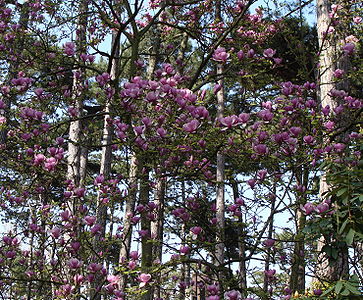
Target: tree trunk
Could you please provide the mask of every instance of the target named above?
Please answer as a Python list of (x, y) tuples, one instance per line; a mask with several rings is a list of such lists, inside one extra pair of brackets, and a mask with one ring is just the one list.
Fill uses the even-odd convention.
[[(74, 108), (76, 109), (77, 113), (74, 120), (70, 124), (69, 132), (68, 155), (68, 163), (67, 178), (73, 183), (75, 187), (79, 187), (82, 181), (84, 182), (83, 174), (85, 174), (85, 170), (80, 168), (85, 168), (86, 163), (84, 161), (86, 158), (84, 150), (82, 150), (81, 142), (82, 136), (82, 124), (80, 118), (82, 114), (83, 107), (82, 84), (83, 84), (82, 80), (84, 77), (84, 69), (82, 67), (76, 70), (80, 72), (80, 77), (73, 76), (72, 95), (74, 102)], [(86, 52), (86, 37), (87, 17), (86, 13), (88, 8), (88, 1), (82, 0), (79, 7), (79, 17), (76, 38), (77, 54)], [(72, 206), (73, 211), (75, 211), (74, 203)]]
[[(239, 238), (238, 241), (239, 259), (240, 257), (239, 264), (239, 288), (241, 289), (243, 297), (247, 297), (247, 279), (246, 258), (246, 245), (244, 239), (245, 239), (244, 220), (242, 213), (239, 219), (238, 234)], [(234, 181), (232, 182), (233, 198), (235, 199), (239, 198), (238, 184)]]
[[(26, 30), (28, 26), (29, 20), (29, 5), (27, 0), (22, 4), (21, 9), (19, 21), (20, 27), (21, 25), (21, 30)], [(16, 95), (12, 95), (4, 97), (5, 109), (0, 109), (0, 117), (5, 117), (6, 121), (9, 117), (8, 112), (12, 104), (15, 104), (16, 100)], [(17, 60), (13, 61), (13, 59), (9, 64), (9, 71), (7, 75), (7, 79), (4, 84), (5, 85), (10, 83), (11, 79), (15, 77), (18, 71), (19, 66), (19, 62)], [(14, 45), (13, 51), (15, 52), (16, 56), (20, 58), (22, 53), (24, 49), (24, 40), (15, 39), (17, 41)], [(0, 145), (6, 143), (6, 139), (8, 131), (6, 127), (0, 130)]]
[[(339, 105), (329, 94), (332, 89), (337, 88), (334, 82), (333, 72), (338, 65), (347, 69), (349, 65), (346, 57), (338, 61), (337, 44), (338, 38), (329, 39), (328, 31), (331, 26), (331, 19), (328, 17), (331, 10), (331, 2), (328, 0), (317, 0), (317, 23), (319, 46), (320, 52), (319, 63), (320, 67), (319, 72), (319, 95), (322, 107), (330, 106), (331, 111)], [(348, 248), (346, 244), (338, 248), (338, 258), (335, 260), (329, 259), (324, 253), (320, 253), (318, 259), (316, 271), (316, 279), (331, 282), (336, 281), (347, 276), (349, 271), (348, 260)], [(326, 176), (322, 175), (320, 182), (320, 197), (323, 201), (326, 197), (326, 194), (329, 190), (329, 185), (326, 180)], [(318, 242), (318, 252), (321, 252), (322, 248), (327, 242), (322, 236)], [(346, 81), (344, 85), (346, 89), (347, 83)]]
[[(164, 207), (165, 195), (166, 183), (165, 178), (157, 178), (157, 184), (155, 194), (155, 198), (154, 202), (156, 205), (156, 220), (151, 223), (151, 237), (154, 241), (152, 249), (152, 259), (157, 261), (162, 262), (163, 237), (164, 215)], [(157, 284), (154, 288), (154, 298), (161, 298), (161, 290)], [(160, 282), (160, 274), (156, 274), (156, 276), (154, 279), (157, 283)]]
[[(216, 171), (216, 180), (217, 184), (216, 189), (216, 215), (217, 223), (216, 246), (216, 252), (215, 257), (217, 266), (223, 265), (224, 261), (225, 253), (225, 247), (224, 243), (225, 237), (225, 197), (224, 193), (225, 167), (225, 156), (220, 149), (217, 154), (216, 163), (217, 170)], [(218, 124), (219, 119), (223, 117), (225, 105), (225, 101), (224, 80), (222, 75), (224, 71), (224, 67), (222, 63), (218, 63), (216, 72), (217, 76), (220, 76), (218, 83), (221, 87), (217, 94), (217, 113), (216, 118)], [(222, 13), (221, 0), (216, 1), (215, 22), (218, 23), (222, 21), (222, 18), (221, 11)], [(223, 291), (223, 272), (219, 272), (218, 277), (222, 291)]]
[(177, 74), (180, 76), (182, 76), (184, 72), (184, 62), (185, 54), (187, 49), (188, 43), (189, 38), (187, 33), (185, 31), (182, 36), (182, 40), (180, 46), (177, 58), (176, 66)]
[[(138, 181), (137, 177), (138, 169), (138, 162), (136, 158), (136, 154), (132, 153), (130, 159), (129, 178), (129, 182), (128, 195), (125, 206), (125, 211), (123, 221), (123, 226), (122, 243), (120, 248), (119, 263), (121, 266), (125, 264), (128, 259), (131, 246), (132, 235), (133, 229), (133, 225), (131, 221), (131, 216), (134, 214), (137, 194), (138, 186)], [(127, 275), (123, 274), (120, 281), (120, 290), (124, 292), (127, 282)]]
[[(271, 239), (273, 238), (274, 228), (274, 213), (276, 205), (276, 198), (277, 197), (273, 196), (271, 198), (271, 218), (268, 229), (268, 234), (267, 238)], [(270, 282), (268, 277), (266, 275), (264, 276), (263, 289), (265, 295), (263, 299), (270, 299), (272, 295), (271, 294), (268, 287)], [(266, 257), (265, 266), (264, 270), (266, 271), (270, 269), (271, 259), (271, 247), (267, 249)], [(275, 196), (276, 190), (276, 186), (274, 186), (273, 192)]]
[(160, 51), (161, 41), (160, 30), (157, 24), (154, 24), (152, 27), (151, 37), (153, 41), (152, 44), (151, 55), (149, 56), (147, 72), (147, 79), (152, 80), (154, 76), (154, 72), (159, 61), (159, 57)]
[[(108, 180), (111, 174), (112, 154), (112, 149), (111, 145), (112, 139), (113, 127), (109, 125), (108, 120), (111, 116), (111, 99), (107, 99), (104, 112), (105, 112), (103, 130), (102, 147), (102, 151), (100, 165), (100, 174), (103, 175), (106, 180)], [(102, 240), (104, 240), (106, 236), (107, 214), (107, 206), (101, 202), (101, 192), (99, 192), (97, 198), (97, 210), (96, 214), (97, 218), (97, 223), (102, 226), (101, 233), (95, 236), (93, 241), (94, 249), (98, 254), (102, 249)], [(112, 47), (114, 56), (111, 62), (111, 67), (110, 78), (112, 83), (116, 88), (118, 85), (118, 79), (119, 51), (120, 47), (119, 43), (118, 32), (114, 31), (112, 35)], [(101, 300), (101, 294), (97, 292), (101, 287), (103, 283), (101, 276), (98, 279), (97, 276), (92, 284), (91, 295), (91, 299), (97, 300)], [(102, 257), (100, 261), (103, 261)]]
[[(221, 150), (217, 154), (217, 163), (216, 180), (217, 184), (216, 189), (216, 212), (217, 224), (216, 247), (216, 265), (219, 266), (224, 263), (225, 249), (224, 238), (225, 240), (225, 197), (224, 193), (225, 167), (225, 157)], [(224, 83), (223, 79), (219, 79), (217, 84), (220, 84), (221, 88), (217, 93), (217, 121), (223, 117), (225, 101), (224, 88)], [(222, 64), (218, 64), (217, 69), (217, 75), (223, 73), (224, 68)], [(223, 277), (221, 272), (218, 277)], [(220, 281), (223, 281), (222, 278), (219, 278)]]
[[(306, 222), (306, 218), (305, 214), (301, 211), (300, 206), (306, 205), (306, 198), (304, 194), (300, 198), (296, 195), (298, 207), (295, 211), (296, 225), (296, 229), (294, 249), (292, 260), (291, 272), (290, 277), (290, 289), (294, 292), (304, 293), (305, 289), (305, 242), (303, 230)], [(297, 185), (301, 185), (307, 188), (308, 182), (309, 172), (308, 168), (304, 167), (305, 168), (296, 173)]]
[[(151, 220), (147, 215), (147, 211), (143, 211), (141, 214), (141, 232), (144, 233), (140, 236), (141, 240), (141, 269), (143, 273), (149, 273), (152, 265), (152, 254), (151, 231)], [(149, 181), (149, 170), (145, 166), (143, 160), (143, 165), (142, 172), (140, 180), (140, 197), (139, 201), (146, 209), (149, 201), (149, 194), (150, 190)], [(146, 286), (146, 293), (142, 295), (142, 300), (151, 300), (153, 295), (150, 286)]]

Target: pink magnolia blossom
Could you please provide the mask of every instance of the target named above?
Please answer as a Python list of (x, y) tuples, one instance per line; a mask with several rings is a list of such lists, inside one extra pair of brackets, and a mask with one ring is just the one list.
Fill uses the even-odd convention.
[(202, 228), (198, 226), (197, 226), (190, 228), (190, 230), (193, 234), (198, 235), (202, 232)]
[(81, 267), (82, 263), (81, 261), (80, 261), (76, 258), (71, 258), (68, 262), (68, 266), (72, 269), (77, 269)]
[(94, 216), (85, 216), (83, 220), (84, 220), (85, 224), (87, 224), (89, 226), (93, 226), (96, 220), (96, 217)]
[(161, 128), (157, 128), (156, 132), (161, 138), (165, 138), (167, 134), (167, 132), (164, 128), (160, 127)]
[(183, 125), (183, 130), (189, 133), (192, 133), (196, 131), (200, 124), (200, 122), (198, 120), (194, 119), (189, 122)]
[(263, 110), (261, 111), (257, 114), (259, 118), (260, 118), (264, 121), (268, 122), (272, 120), (274, 115), (273, 114), (270, 110)]
[(264, 180), (268, 172), (266, 169), (262, 169), (264, 170), (259, 170), (257, 173), (257, 177), (262, 181)]
[(363, 19), (361, 19), (363, 18), (359, 16), (355, 16), (354, 18), (353, 16), (353, 22), (356, 24), (361, 24)]
[(242, 297), (240, 292), (235, 290), (233, 290), (226, 292), (224, 295), (226, 300), (242, 300)]
[(275, 54), (276, 52), (277, 51), (270, 48), (269, 48), (265, 50), (264, 49), (263, 56), (267, 58), (272, 58)]
[(301, 210), (305, 213), (303, 214), (309, 215), (314, 211), (315, 211), (316, 208), (315, 205), (309, 202), (305, 204), (303, 204), (305, 205), (301, 207)]
[(254, 49), (249, 49), (247, 53), (247, 57), (249, 58), (253, 58), (255, 54), (255, 53)]
[(217, 295), (212, 295), (210, 296), (209, 296), (205, 299), (208, 300), (220, 300), (220, 297)]
[(90, 230), (93, 235), (95, 235), (100, 234), (102, 229), (102, 225), (98, 224), (95, 224)]
[(307, 135), (306, 137), (305, 135), (303, 139), (306, 144), (311, 145), (315, 143), (315, 139), (310, 135)]
[(50, 232), (51, 232), (52, 236), (56, 239), (58, 239), (59, 238), (61, 233), (61, 229), (58, 227), (56, 226), (52, 228)]
[(264, 155), (268, 153), (269, 151), (268, 147), (264, 144), (258, 144), (254, 146), (254, 148), (255, 152), (259, 155)]
[(239, 206), (244, 206), (245, 204), (244, 200), (240, 198), (236, 198), (235, 200), (235, 204)]
[(273, 239), (268, 239), (264, 241), (263, 240), (263, 245), (268, 248), (270, 248), (274, 246), (275, 244), (275, 240)]
[(135, 261), (129, 261), (128, 264), (128, 266), (130, 270), (134, 270), (135, 269), (137, 265)]
[(212, 285), (208, 285), (207, 288), (208, 293), (212, 295), (215, 295), (219, 293), (219, 286), (214, 284), (210, 284)]
[(63, 45), (64, 51), (64, 53), (68, 56), (73, 56), (75, 53), (75, 44), (72, 42), (67, 42)]
[(345, 55), (352, 55), (354, 52), (355, 48), (355, 44), (353, 43), (346, 43), (342, 48), (343, 51)]
[(88, 265), (88, 270), (93, 273), (96, 273), (102, 270), (103, 266), (100, 264), (94, 263), (92, 263)]
[(181, 246), (179, 251), (180, 251), (181, 254), (184, 255), (188, 254), (190, 251), (190, 247), (188, 246)]
[(315, 289), (314, 288), (313, 293), (315, 296), (319, 296), (322, 295), (323, 291), (320, 289)]
[(222, 89), (222, 85), (218, 84), (216, 84), (213, 89), (213, 92), (215, 95)]
[(224, 63), (227, 62), (228, 59), (230, 55), (227, 53), (225, 48), (221, 47), (218, 47), (214, 52), (213, 57), (212, 57), (215, 61)]
[(150, 275), (152, 274), (145, 273), (141, 273), (138, 278), (138, 279), (140, 282), (140, 287), (144, 287), (148, 282), (150, 282), (152, 276)]
[(251, 116), (247, 113), (242, 113), (238, 116), (240, 121), (240, 122), (244, 124), (248, 122), (250, 117)]
[(339, 78), (341, 78), (345, 73), (345, 71), (340, 69), (336, 69), (333, 73), (334, 77)]
[(291, 134), (292, 133), (294, 137), (298, 137), (302, 131), (303, 130), (299, 127), (291, 127), (290, 130)]
[(319, 204), (316, 207), (316, 211), (321, 214), (322, 214), (329, 210), (329, 204), (325, 202), (323, 202)]
[(247, 179), (247, 184), (253, 189), (256, 184), (256, 180), (254, 179), (249, 179), (248, 181)]
[(264, 272), (266, 277), (271, 278), (273, 278), (276, 273), (276, 270), (274, 269), (270, 269), (272, 270), (265, 270)]
[(243, 51), (244, 50), (241, 50), (237, 52), (237, 56), (239, 60), (242, 60), (245, 56), (245, 55)]
[(132, 260), (138, 260), (139, 259), (139, 255), (138, 251), (131, 251), (129, 255)]
[(219, 119), (220, 124), (226, 127), (226, 129), (229, 129), (239, 124), (239, 118), (237, 116), (234, 115), (225, 117)]

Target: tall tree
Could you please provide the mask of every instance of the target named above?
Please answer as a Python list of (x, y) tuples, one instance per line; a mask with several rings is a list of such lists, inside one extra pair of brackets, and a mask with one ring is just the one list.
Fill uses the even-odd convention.
[[(319, 45), (319, 96), (322, 108), (327, 110), (331, 115), (340, 104), (332, 97), (332, 91), (338, 87), (335, 83), (334, 72), (340, 64), (342, 72), (347, 72), (348, 65), (346, 57), (340, 57), (340, 50), (338, 45), (340, 37), (330, 33), (333, 28), (334, 16), (341, 7), (337, 5), (333, 8), (332, 3), (327, 0), (317, 0), (317, 26)], [(317, 269), (317, 278), (322, 280), (335, 281), (347, 277), (349, 268), (348, 263), (348, 246), (344, 243), (335, 243), (337, 248), (338, 254), (337, 259), (328, 258), (325, 253), (320, 254)], [(330, 189), (325, 175), (322, 175), (320, 182), (320, 197), (325, 200)], [(322, 237), (318, 243), (318, 251), (322, 250), (324, 246), (328, 241), (325, 240), (326, 237)], [(334, 240), (329, 242), (334, 244)]]

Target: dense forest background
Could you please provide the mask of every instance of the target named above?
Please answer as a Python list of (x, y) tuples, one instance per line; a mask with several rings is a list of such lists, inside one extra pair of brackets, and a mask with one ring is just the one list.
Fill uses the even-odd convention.
[(0, 299), (140, 299), (144, 300), (339, 299), (360, 299), (362, 295), (363, 271), (363, 201), (362, 120), (363, 94), (362, 1), (296, 1), (170, 0), (69, 0), (63, 1), (43, 0), (0, 1)]

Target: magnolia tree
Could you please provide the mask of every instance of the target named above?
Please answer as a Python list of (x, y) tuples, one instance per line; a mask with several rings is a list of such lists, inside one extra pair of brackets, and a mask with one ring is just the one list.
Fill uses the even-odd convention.
[[(308, 2), (278, 17), (260, 7), (252, 10), (253, 1), (47, 1), (0, 1), (1, 92), (0, 97), (1, 196), (0, 291), (4, 299), (258, 299), (337, 299), (358, 296), (362, 277), (362, 207), (361, 113), (362, 109), (361, 48), (362, 19), (355, 3), (319, 4), (318, 24), (325, 22), (318, 35), (303, 20), (303, 10)], [(337, 268), (345, 258), (348, 264)]]

